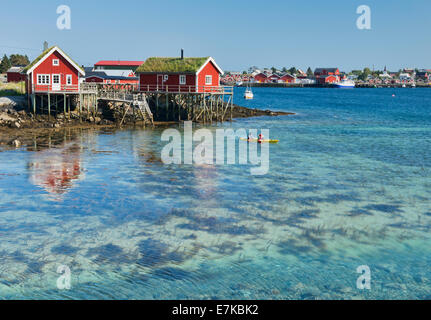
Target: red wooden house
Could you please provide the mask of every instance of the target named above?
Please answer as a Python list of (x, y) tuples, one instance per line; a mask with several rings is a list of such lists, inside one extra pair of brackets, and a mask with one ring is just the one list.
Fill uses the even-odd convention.
[(295, 77), (290, 74), (284, 74), (281, 78), (280, 76), (280, 80), (285, 83), (295, 83), (296, 79)]
[(317, 68), (314, 73), (314, 74), (316, 78), (316, 83), (321, 85), (326, 84), (338, 82), (340, 81), (340, 72), (338, 68)]
[(271, 74), (273, 75), (269, 75), (267, 78), (267, 82), (272, 83), (276, 83), (280, 80), (280, 76), (279, 76), (275, 74)]
[(212, 57), (198, 58), (167, 58), (153, 57), (146, 60), (136, 71), (139, 78), (140, 90), (145, 91), (189, 92), (214, 92), (220, 90), (220, 78), (223, 73), (222, 69), (218, 66)]
[(254, 76), (255, 82), (260, 83), (265, 83), (267, 82), (267, 78), (269, 78), (263, 73), (259, 73)]
[(58, 47), (54, 46), (46, 50), (23, 70), (26, 75), (26, 89), (28, 94), (50, 92), (54, 93), (59, 92), (79, 92), (80, 82), (81, 77), (85, 76), (85, 71)]
[(26, 77), (25, 74), (22, 73), (23, 69), (23, 67), (12, 67), (8, 70), (7, 71), (7, 82), (18, 82), (25, 81)]

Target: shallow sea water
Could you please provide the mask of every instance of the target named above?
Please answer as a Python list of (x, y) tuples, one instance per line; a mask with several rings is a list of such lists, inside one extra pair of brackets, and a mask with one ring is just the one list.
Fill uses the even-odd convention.
[[(245, 106), (297, 112), (295, 116), (249, 118), (208, 128), (270, 129), (270, 138), (281, 139), (279, 144), (270, 145), (270, 170), (265, 176), (250, 175), (250, 165), (164, 165), (160, 160), (161, 150), (166, 143), (160, 141), (162, 129), (92, 130), (61, 131), (54, 139), (35, 140), (35, 145), (0, 152), (0, 298), (7, 299), (391, 299), (430, 299), (431, 279), (430, 231), (431, 225), (431, 89), (356, 89), (350, 90), (312, 89), (254, 88), (255, 101), (241, 100), (242, 90), (237, 88), (235, 102)], [(357, 266), (368, 265), (371, 271), (371, 290), (361, 290), (356, 287)], [(71, 270), (71, 290), (57, 290), (57, 267), (66, 264)]]

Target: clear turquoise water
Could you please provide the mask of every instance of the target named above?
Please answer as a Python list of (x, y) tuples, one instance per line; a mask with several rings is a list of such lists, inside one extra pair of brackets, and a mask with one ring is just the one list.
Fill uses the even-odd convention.
[[(431, 212), (430, 198), (431, 182), (431, 89), (357, 89), (351, 90), (254, 88), (255, 101), (242, 101), (240, 88), (236, 93), (235, 103), (266, 109), (294, 111), (297, 116), (265, 117), (239, 120), (224, 127), (270, 129), (271, 138), (281, 139), (279, 144), (270, 146), (270, 170), (265, 176), (251, 176), (248, 166), (238, 165), (221, 166), (163, 165), (160, 160), (160, 152), (165, 143), (160, 142), (161, 130), (79, 131), (62, 132), (50, 138), (35, 139), (36, 146), (0, 151), (0, 298), (9, 299), (232, 299), (431, 299), (431, 248), (430, 244)], [(58, 265), (68, 265), (72, 273), (72, 287), (69, 291), (56, 289)], [(356, 267), (367, 264), (371, 270), (371, 290), (356, 289)]]

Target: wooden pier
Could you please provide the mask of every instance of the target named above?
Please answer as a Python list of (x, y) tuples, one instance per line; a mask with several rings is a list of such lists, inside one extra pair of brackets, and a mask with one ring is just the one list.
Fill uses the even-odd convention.
[(48, 117), (62, 113), (70, 120), (71, 113), (78, 114), (80, 119), (95, 118), (99, 112), (100, 105), (104, 106), (109, 105), (122, 110), (120, 125), (124, 123), (127, 115), (135, 121), (141, 121), (146, 125), (152, 125), (156, 121), (192, 121), (205, 123), (222, 122), (232, 118), (233, 94), (233, 86), (143, 86), (128, 84), (111, 84), (81, 83), (77, 89), (70, 86), (61, 87), (54, 91), (49, 84), (45, 88), (33, 91), (29, 98), (29, 106), (34, 114), (48, 114)]

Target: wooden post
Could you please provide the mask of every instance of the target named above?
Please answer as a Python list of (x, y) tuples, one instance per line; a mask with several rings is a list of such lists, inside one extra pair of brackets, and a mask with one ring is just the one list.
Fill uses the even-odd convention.
[(32, 96), (33, 100), (32, 98), (33, 103), (33, 109), (34, 117), (36, 117), (36, 96), (35, 94), (32, 95), (33, 97)]
[(79, 113), (80, 123), (82, 123), (82, 95), (80, 92), (79, 97)]
[(230, 114), (230, 120), (232, 123), (233, 115), (233, 94), (234, 94), (232, 89), (231, 99)]
[(50, 94), (48, 91), (48, 120), (50, 120), (51, 105)]
[(57, 118), (58, 110), (58, 96), (56, 93), (55, 98), (55, 115)]
[(66, 118), (66, 95), (64, 92), (64, 99), (63, 103), (64, 111), (64, 118)]
[(159, 95), (160, 94), (156, 93), (156, 116), (159, 117)]
[(69, 97), (68, 102), (68, 118), (70, 121), (71, 117), (71, 97)]
[(180, 123), (181, 119), (181, 110), (180, 109), (181, 107), (179, 103), (177, 103), (178, 105), (178, 120)]
[(167, 92), (166, 93), (166, 119), (168, 122), (169, 118), (169, 102), (168, 98), (169, 96)]

